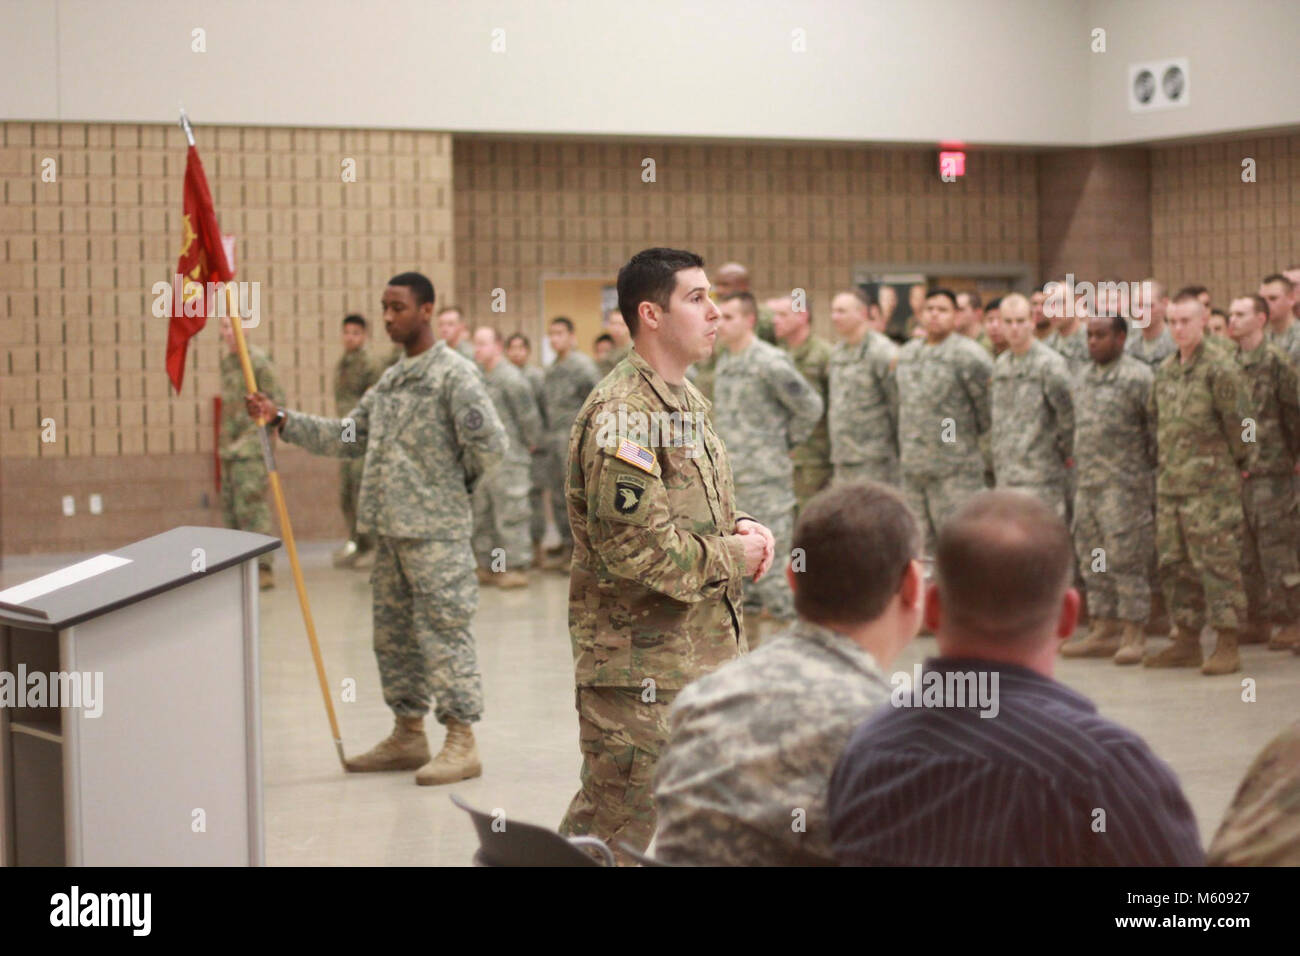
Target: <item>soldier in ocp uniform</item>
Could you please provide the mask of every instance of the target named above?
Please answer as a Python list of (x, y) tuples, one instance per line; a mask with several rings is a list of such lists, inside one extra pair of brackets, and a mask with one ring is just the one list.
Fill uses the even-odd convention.
[[(717, 364), (712, 421), (730, 456), (736, 461), (735, 490), (739, 506), (765, 524), (774, 535), (776, 552), (784, 563), (790, 554), (795, 508), (792, 449), (811, 435), (824, 410), (823, 401), (782, 350), (758, 339), (754, 333), (757, 305), (750, 293), (733, 293), (722, 301), (718, 336), (725, 348)], [(750, 647), (759, 645), (758, 611), (763, 610), (783, 626), (794, 618), (793, 596), (783, 574), (771, 574), (745, 590), (745, 609), (751, 614)]]
[[(1300, 649), (1300, 564), (1295, 553), (1300, 531), (1293, 485), (1300, 456), (1300, 388), (1295, 370), (1285, 352), (1264, 337), (1269, 305), (1259, 296), (1243, 296), (1231, 301), (1229, 334), (1236, 344), (1235, 356), (1250, 389), (1255, 414), (1253, 435), (1258, 457), (1243, 485), (1245, 528), (1243, 574), (1246, 587), (1249, 620), (1241, 634), (1242, 643), (1268, 643), (1273, 650)], [(1282, 628), (1275, 637), (1270, 633), (1274, 622)]]
[[(794, 311), (792, 297), (785, 296), (769, 300), (767, 304), (773, 315), (773, 326), (779, 344), (805, 379), (817, 391), (825, 407), (828, 400), (829, 377), (828, 368), (832, 345), (811, 331), (811, 320), (805, 299), (800, 311)], [(793, 471), (793, 487), (796, 500), (795, 516), (810, 498), (829, 484), (832, 474), (827, 416), (824, 411), (810, 436), (792, 451)]]
[(475, 524), (474, 548), (478, 562), (478, 581), (507, 589), (527, 586), (531, 552), (529, 538), (529, 481), (530, 449), (537, 446), (542, 437), (542, 423), (531, 388), (522, 373), (504, 357), (501, 333), (494, 328), (480, 328), (473, 335), (475, 355), (495, 408), (506, 430), (507, 448), (502, 462), (480, 481), (473, 494)]
[[(358, 530), (377, 534), (377, 555), (372, 573), (374, 646), (385, 702), (395, 714), (394, 731), (369, 752), (346, 761), (349, 772), (417, 769), (416, 782), (426, 786), (480, 776), (481, 766), (471, 726), (482, 714), (482, 686), (470, 623), (479, 599), (471, 545), (471, 493), (475, 484), (502, 460), (507, 437), (477, 368), (433, 335), (434, 288), (420, 273), (403, 273), (389, 280), (382, 297), (384, 321), (391, 339), (404, 347), (404, 357), (387, 371), (342, 421), (279, 409), (264, 393), (247, 397), (248, 414), (273, 418), (283, 439), (318, 454), (365, 458), (358, 509)], [(432, 701), (447, 734), (443, 749), (432, 759), (422, 723)]]
[[(651, 781), (658, 755), (667, 738), (666, 712), (679, 689), (746, 651), (741, 603), (743, 580), (760, 578), (772, 564), (775, 546), (770, 530), (736, 510), (730, 458), (710, 423), (707, 400), (684, 377), (688, 366), (712, 352), (718, 318), (700, 256), (685, 251), (657, 248), (640, 251), (619, 271), (619, 305), (635, 343), (631, 354), (591, 393), (573, 425), (569, 447), (567, 497), (574, 542), (569, 609), (582, 757), (581, 786), (559, 828), (562, 834), (592, 834), (613, 844), (626, 842), (641, 851), (649, 843), (655, 826)], [(655, 442), (648, 433), (650, 421), (659, 422)]]
[(1117, 665), (1132, 665), (1142, 660), (1145, 638), (1142, 625), (1149, 617), (1154, 556), (1154, 525), (1153, 478), (1156, 461), (1156, 438), (1148, 410), (1154, 375), (1146, 364), (1126, 352), (1127, 325), (1123, 317), (1091, 318), (1087, 328), (1092, 362), (1074, 382), (1073, 404), (1075, 420), (1073, 451), (1077, 479), (1072, 530), (1077, 566), (1085, 584), (1091, 629), (1084, 638), (1063, 645), (1062, 654), (1068, 657), (1112, 657)]
[[(336, 414), (341, 417), (357, 405), (363, 395), (380, 377), (384, 368), (373, 359), (366, 348), (367, 328), (363, 315), (351, 314), (343, 319), (342, 340), (344, 352), (335, 368), (334, 387)], [(344, 545), (333, 557), (335, 567), (370, 567), (373, 563), (374, 542), (372, 535), (359, 533), (356, 528), (356, 506), (362, 475), (363, 459), (350, 458), (340, 461), (340, 501), (348, 531), (348, 538)]]
[[(269, 505), (266, 499), (268, 475), (256, 424), (249, 419), (243, 408), (243, 397), (247, 391), (230, 317), (222, 315), (219, 329), (227, 349), (220, 362), (222, 405), (219, 449), (221, 472), (221, 505), (225, 527), (268, 535), (274, 534)], [(246, 342), (250, 362), (259, 388), (282, 402), (284, 394), (269, 356), (260, 348)], [(259, 587), (264, 590), (274, 587), (272, 556), (268, 553), (258, 557)]]
[[(1179, 351), (1165, 360), (1157, 370), (1149, 411), (1156, 429), (1159, 461), (1157, 476), (1157, 547), (1159, 572), (1167, 606), (1175, 625), (1170, 646), (1143, 659), (1147, 667), (1197, 667), (1209, 676), (1239, 670), (1238, 631), (1245, 624), (1247, 607), (1241, 572), (1243, 524), (1242, 475), (1254, 466), (1255, 446), (1242, 440), (1246, 419), (1253, 416), (1248, 389), (1238, 366), (1227, 352), (1213, 349), (1204, 342), (1205, 309), (1194, 294), (1182, 291), (1169, 309), (1169, 329)], [(1217, 646), (1211, 658), (1203, 663), (1199, 635), (1207, 620), (1217, 633)]]

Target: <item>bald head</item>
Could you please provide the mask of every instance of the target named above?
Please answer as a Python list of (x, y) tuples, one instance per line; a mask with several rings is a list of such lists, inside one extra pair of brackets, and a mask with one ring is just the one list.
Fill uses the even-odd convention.
[(719, 267), (715, 272), (713, 282), (716, 294), (720, 297), (739, 292), (748, 292), (750, 288), (750, 276), (746, 267), (736, 262), (728, 262)]

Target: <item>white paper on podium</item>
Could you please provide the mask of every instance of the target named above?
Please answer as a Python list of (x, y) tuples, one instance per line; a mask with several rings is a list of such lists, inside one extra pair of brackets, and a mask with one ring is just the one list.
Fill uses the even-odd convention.
[(131, 559), (108, 554), (102, 554), (95, 557), (69, 566), (0, 592), (0, 600), (15, 605), (21, 605), (28, 601), (103, 573), (126, 564), (132, 563)]

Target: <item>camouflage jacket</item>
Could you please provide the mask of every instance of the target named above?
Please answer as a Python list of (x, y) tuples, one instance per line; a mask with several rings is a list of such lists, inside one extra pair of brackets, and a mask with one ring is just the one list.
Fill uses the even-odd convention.
[(862, 341), (855, 345), (842, 342), (834, 346), (828, 361), (829, 406), (827, 414), (831, 461), (836, 464), (856, 464), (864, 462), (896, 462), (898, 457), (898, 392), (892, 368), (898, 354), (898, 347), (883, 334), (867, 330)]
[(379, 379), (385, 368), (373, 359), (364, 347), (351, 352), (345, 352), (340, 358), (336, 366), (334, 378), (334, 391), (336, 414), (343, 416), (360, 402), (362, 395)]
[[(570, 583), (569, 620), (577, 686), (641, 687), (646, 678), (662, 689), (679, 689), (743, 652), (741, 601), (745, 568), (743, 544), (733, 530), (742, 513), (736, 510), (732, 474), (726, 449), (712, 428), (708, 403), (689, 382), (674, 389), (635, 350), (591, 393), (574, 423), (569, 442), (566, 499), (574, 546)], [(658, 414), (655, 441), (647, 441), (645, 420)]]
[(1212, 866), (1300, 866), (1300, 769), (1300, 720), (1288, 726), (1259, 753), (1247, 771), (1207, 852), (1207, 863)]
[(789, 483), (793, 472), (791, 450), (811, 435), (824, 411), (823, 400), (782, 350), (755, 337), (743, 352), (724, 352), (717, 364), (712, 419), (717, 432), (736, 464), (734, 473), (737, 484), (744, 485), (773, 481)]
[[(830, 343), (814, 334), (810, 333), (801, 345), (791, 349), (781, 342), (781, 346), (795, 366), (821, 397), (825, 409), (829, 402), (829, 376), (828, 367), (832, 348)], [(803, 465), (827, 465), (830, 461), (830, 446), (827, 416), (825, 412), (819, 417), (811, 436), (793, 449), (791, 456), (796, 466)]]
[(563, 439), (568, 435), (575, 418), (592, 390), (601, 378), (593, 360), (584, 354), (574, 350), (562, 359), (558, 359), (545, 369), (544, 379), (545, 409), (548, 437), (554, 440)]
[(899, 398), (899, 444), (902, 473), (919, 476), (947, 476), (962, 472), (982, 474), (986, 466), (979, 439), (991, 428), (990, 380), (993, 363), (987, 352), (965, 336), (953, 333), (936, 345), (915, 338), (900, 350), (895, 373)]
[(1122, 353), (1117, 359), (1106, 365), (1091, 363), (1075, 381), (1073, 392), (1075, 425), (1073, 449), (1078, 488), (1116, 487), (1124, 490), (1132, 497), (1141, 496), (1151, 508), (1152, 479), (1156, 463), (1156, 435), (1149, 414), (1149, 404), (1155, 375), (1144, 361)]
[(1126, 338), (1125, 353), (1155, 369), (1168, 357), (1176, 352), (1177, 348), (1167, 328), (1163, 327), (1158, 335), (1152, 341), (1143, 337), (1143, 330), (1133, 327), (1131, 323)]
[(530, 449), (537, 446), (542, 438), (542, 422), (532, 390), (523, 373), (507, 360), (502, 357), (491, 371), (482, 371), (489, 395), (505, 429), (507, 438), (506, 460), (526, 465), (530, 458)]
[(472, 362), (475, 361), (474, 350), (473, 344), (469, 337), (465, 337), (453, 348), (456, 352)]
[(1300, 453), (1300, 387), (1295, 369), (1288, 357), (1278, 346), (1266, 340), (1249, 353), (1237, 347), (1235, 357), (1246, 380), (1255, 414), (1257, 459), (1251, 475), (1286, 475), (1292, 473)]
[(1255, 444), (1242, 442), (1245, 419), (1254, 417), (1247, 386), (1239, 367), (1229, 354), (1217, 352), (1203, 342), (1196, 350), (1191, 361), (1184, 365), (1178, 352), (1163, 361), (1156, 373), (1149, 408), (1157, 436), (1158, 454), (1157, 495), (1240, 495), (1241, 472), (1252, 469), (1256, 455)]
[[(222, 357), (220, 363), (222, 404), (221, 411), (219, 458), (226, 460), (260, 459), (262, 454), (257, 425), (247, 413), (245, 405), (246, 385), (237, 353), (227, 351)], [(247, 348), (258, 390), (267, 394), (279, 405), (284, 402), (284, 393), (279, 383), (270, 357), (259, 347), (249, 344)]]
[(1066, 460), (1072, 453), (1074, 414), (1070, 390), (1071, 374), (1065, 359), (1042, 343), (1032, 339), (1025, 356), (1016, 356), (1010, 349), (996, 359), (991, 383), (992, 405), (992, 426), (991, 447), (994, 473), (998, 485), (1033, 484), (1064, 481)]
[(535, 365), (526, 365), (518, 368), (525, 377), (532, 391), (542, 423), (544, 434), (548, 428), (545, 404), (544, 373), (542, 369)]
[(1283, 333), (1276, 335), (1270, 331), (1266, 333), (1268, 339), (1286, 354), (1293, 368), (1300, 372), (1300, 319), (1293, 318), (1291, 322)]
[(658, 816), (655, 854), (666, 862), (713, 866), (832, 865), (827, 799), (830, 776), (856, 725), (890, 697), (890, 685), (873, 656), (848, 638), (801, 619), (788, 632), (686, 688), (677, 697), (669, 714), (670, 738), (657, 763), (654, 782), (654, 800)]
[(1087, 320), (1081, 320), (1077, 329), (1068, 336), (1062, 336), (1054, 331), (1042, 344), (1058, 352), (1066, 361), (1069, 373), (1072, 377), (1078, 374), (1090, 361), (1090, 355), (1087, 345)]
[(469, 541), (471, 534), (470, 490), (475, 482), (501, 460), (506, 450), (506, 434), (477, 368), (440, 341), (425, 352), (389, 367), (344, 420), (289, 412), (281, 434), (285, 440), (318, 454), (340, 457), (365, 457), (357, 507), (357, 530), (393, 537)]

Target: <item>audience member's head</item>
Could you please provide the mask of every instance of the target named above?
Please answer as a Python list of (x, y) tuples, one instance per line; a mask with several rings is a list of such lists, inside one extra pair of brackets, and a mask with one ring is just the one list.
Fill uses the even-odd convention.
[(861, 341), (869, 324), (869, 309), (862, 297), (854, 290), (847, 290), (834, 294), (831, 304), (831, 323), (838, 337), (849, 344), (855, 344)]
[(593, 343), (593, 356), (597, 362), (604, 361), (610, 354), (613, 350), (614, 344), (612, 337), (606, 333), (602, 333), (596, 337)]
[(947, 289), (934, 289), (927, 294), (924, 301), (924, 307), (921, 317), (921, 324), (929, 341), (936, 343), (946, 338), (953, 330), (956, 319), (957, 303), (955, 294)]
[(447, 306), (438, 312), (437, 319), (437, 330), (439, 337), (451, 347), (457, 347), (468, 334), (468, 327), (461, 310), (456, 306)]
[(1276, 273), (1265, 277), (1261, 282), (1258, 293), (1268, 304), (1271, 324), (1281, 329), (1291, 320), (1295, 303), (1294, 284), (1284, 274)]
[(793, 296), (785, 295), (767, 300), (766, 305), (772, 311), (773, 327), (776, 338), (784, 342), (788, 340), (797, 345), (802, 342), (811, 326), (811, 318), (806, 295), (803, 298), (801, 310), (795, 310)]
[(527, 336), (519, 332), (515, 332), (510, 335), (506, 341), (506, 354), (508, 359), (518, 367), (522, 367), (526, 364), (531, 351), (531, 343)]
[(817, 494), (801, 510), (793, 534), (793, 559), (785, 570), (794, 594), (795, 610), (802, 618), (851, 636), (872, 651), (881, 666), (887, 666), (919, 629), (924, 595), (924, 574), (920, 563), (921, 537), (918, 523), (897, 492), (881, 483), (840, 484)]
[(558, 316), (551, 319), (548, 325), (547, 332), (548, 340), (557, 358), (564, 358), (571, 352), (575, 344), (575, 333), (573, 321), (565, 316)]
[(720, 302), (722, 298), (736, 292), (750, 292), (750, 277), (747, 268), (739, 263), (729, 262), (720, 266), (715, 274), (713, 283), (715, 298)]
[(501, 359), (503, 354), (503, 342), (501, 334), (497, 329), (484, 326), (476, 330), (471, 337), (476, 363), (486, 370), (491, 371)]
[(620, 311), (616, 307), (608, 310), (604, 316), (603, 325), (606, 333), (611, 340), (614, 348), (624, 348), (630, 344), (631, 336), (627, 325)]
[(1101, 365), (1107, 365), (1121, 356), (1127, 340), (1128, 324), (1124, 317), (1118, 316), (1098, 316), (1089, 318), (1087, 325), (1087, 343), (1091, 359)]
[(1213, 335), (1223, 337), (1227, 335), (1228, 319), (1227, 314), (1216, 308), (1211, 310), (1207, 321), (1206, 330), (1207, 335)]
[(1150, 327), (1157, 330), (1163, 327), (1169, 302), (1168, 293), (1163, 282), (1152, 277), (1143, 280), (1139, 285), (1138, 297), (1131, 303), (1131, 315), (1140, 328)]
[(966, 657), (1014, 663), (1051, 676), (1058, 647), (1074, 631), (1081, 599), (1071, 584), (1073, 563), (1071, 536), (1063, 520), (1036, 496), (1016, 491), (994, 490), (977, 493), (940, 529), (936, 545), (935, 580), (926, 598), (926, 624), (936, 633), (941, 654), (947, 657)]
[(978, 336), (983, 324), (984, 316), (981, 297), (978, 292), (962, 291), (957, 294), (957, 310), (955, 330), (971, 338)]
[(364, 346), (367, 334), (367, 326), (365, 318), (358, 314), (349, 314), (342, 320), (342, 342), (345, 352), (349, 353), (354, 352)]
[(1260, 295), (1243, 295), (1232, 300), (1229, 307), (1228, 326), (1228, 334), (1231, 339), (1249, 350), (1255, 348), (1262, 339), (1269, 316), (1269, 305)]
[(1028, 352), (1034, 341), (1034, 328), (1031, 316), (1031, 304), (1025, 296), (1019, 293), (1011, 293), (1000, 300), (999, 315), (999, 326), (1004, 342), (1015, 355), (1023, 355)]
[[(1001, 313), (1002, 298), (998, 298), (991, 301), (988, 305), (985, 312), (984, 328), (995, 354), (999, 354), (1008, 347), (1006, 332)], [(1032, 323), (1032, 305), (1031, 307), (1031, 325)]]
[(1035, 330), (1035, 335), (1041, 338), (1051, 329), (1051, 321), (1046, 315), (1045, 311), (1046, 293), (1040, 289), (1033, 292), (1029, 297), (1031, 306), (1031, 317)]
[(1180, 350), (1189, 353), (1203, 341), (1207, 316), (1206, 311), (1195, 291), (1189, 288), (1180, 291), (1174, 298), (1166, 313), (1166, 321), (1171, 337)]

